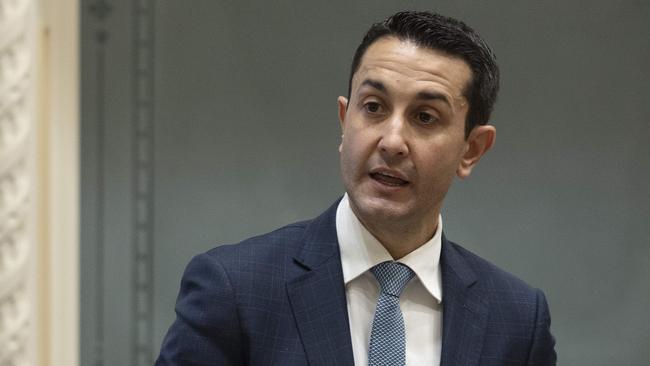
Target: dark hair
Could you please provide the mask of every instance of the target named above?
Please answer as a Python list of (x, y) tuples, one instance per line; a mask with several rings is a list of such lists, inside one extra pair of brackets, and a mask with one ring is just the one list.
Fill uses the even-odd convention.
[(393, 36), (401, 40), (407, 40), (419, 46), (441, 51), (464, 60), (471, 69), (472, 76), (463, 93), (469, 104), (469, 108), (465, 124), (465, 132), (466, 138), (476, 125), (483, 125), (487, 123), (496, 100), (499, 86), (499, 73), (495, 55), (485, 41), (472, 29), (461, 21), (435, 13), (406, 11), (396, 13), (382, 22), (373, 24), (366, 34), (355, 52), (351, 67), (348, 89), (348, 97), (350, 97), (352, 80), (368, 47), (382, 37)]

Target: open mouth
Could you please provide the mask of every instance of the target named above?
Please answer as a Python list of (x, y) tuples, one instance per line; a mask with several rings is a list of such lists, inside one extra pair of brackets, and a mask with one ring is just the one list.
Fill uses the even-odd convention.
[(401, 186), (406, 186), (409, 182), (405, 180), (395, 176), (385, 173), (374, 172), (376, 173), (370, 173), (370, 177), (376, 181), (385, 185), (398, 187)]

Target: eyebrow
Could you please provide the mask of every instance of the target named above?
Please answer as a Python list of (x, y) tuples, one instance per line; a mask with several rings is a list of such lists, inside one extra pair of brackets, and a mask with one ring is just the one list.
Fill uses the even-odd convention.
[(453, 107), (451, 103), (445, 95), (440, 93), (424, 91), (422, 91), (417, 93), (417, 99), (422, 100), (438, 100), (442, 101), (451, 107)]
[(361, 84), (361, 86), (369, 86), (382, 92), (387, 93), (387, 89), (383, 83), (379, 81), (370, 79), (365, 79)]
[[(444, 94), (435, 92), (427, 91), (421, 91), (416, 94), (416, 98), (419, 100), (439, 100), (443, 102), (452, 107), (451, 101)], [(387, 94), (388, 91), (385, 85), (381, 82), (376, 80), (370, 79), (365, 79), (361, 84), (361, 86), (368, 86)]]

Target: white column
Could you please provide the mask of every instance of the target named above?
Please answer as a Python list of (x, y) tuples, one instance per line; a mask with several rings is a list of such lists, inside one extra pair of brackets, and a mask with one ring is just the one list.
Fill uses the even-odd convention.
[(36, 125), (38, 170), (38, 245), (39, 323), (37, 328), (39, 345), (39, 366), (77, 366), (79, 361), (79, 130), (79, 0), (36, 0), (38, 5), (39, 51), (38, 80), (38, 106), (39, 112)]
[(35, 243), (34, 184), (35, 178), (33, 133), (35, 122), (35, 95), (34, 91), (35, 71), (35, 21), (34, 0), (0, 0), (0, 365), (35, 365), (36, 342), (35, 331), (36, 296), (35, 285)]

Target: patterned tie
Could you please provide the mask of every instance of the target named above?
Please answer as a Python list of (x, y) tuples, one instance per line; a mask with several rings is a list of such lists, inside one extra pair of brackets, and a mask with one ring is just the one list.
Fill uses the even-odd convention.
[(381, 263), (373, 267), (371, 271), (375, 276), (380, 284), (381, 290), (377, 303), (370, 338), (368, 362), (369, 366), (405, 366), (405, 328), (402, 314), (399, 304), (399, 297), (406, 285), (414, 277), (414, 272), (406, 266), (400, 263), (390, 261)]

